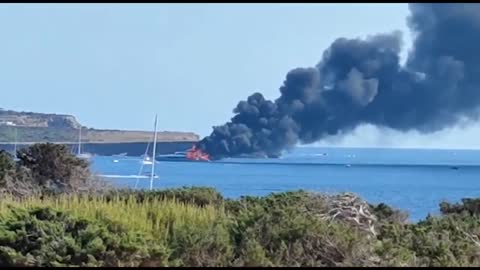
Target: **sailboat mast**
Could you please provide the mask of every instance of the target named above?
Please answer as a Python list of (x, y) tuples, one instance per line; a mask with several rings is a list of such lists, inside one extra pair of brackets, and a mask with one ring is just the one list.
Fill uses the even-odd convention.
[(150, 185), (150, 190), (154, 189), (153, 188), (153, 183), (155, 164), (156, 151), (157, 137), (157, 114), (155, 117), (154, 134), (154, 141), (153, 145), (152, 162), (151, 172)]
[(82, 154), (81, 153), (81, 127), (79, 127), (79, 134), (78, 149), (78, 155)]
[(17, 155), (17, 130), (15, 127), (15, 136), (14, 140), (15, 138), (14, 145), (14, 155), (16, 159)]

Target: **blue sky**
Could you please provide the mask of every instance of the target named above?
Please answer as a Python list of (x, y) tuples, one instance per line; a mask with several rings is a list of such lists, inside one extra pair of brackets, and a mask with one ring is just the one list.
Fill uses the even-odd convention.
[[(268, 98), (275, 99), (287, 72), (293, 68), (313, 66), (320, 60), (324, 50), (338, 37), (352, 38), (399, 30), (404, 34), (404, 57), (410, 48), (411, 38), (406, 25), (407, 4), (14, 4), (2, 4), (0, 8), (0, 84), (2, 91), (1, 108), (18, 110), (73, 114), (86, 126), (99, 128), (152, 130), (154, 114), (158, 113), (160, 130), (192, 131), (203, 136), (209, 134), (212, 126), (222, 124), (230, 118), (237, 103), (255, 91), (260, 91)], [(341, 143), (357, 145), (378, 144), (379, 131), (369, 128), (363, 132), (356, 132)], [(448, 135), (438, 135), (446, 142)], [(412, 141), (424, 145), (420, 138)], [(418, 136), (410, 134), (409, 139)]]
[(405, 4), (183, 4), (2, 4), (0, 10), (0, 86), (3, 92), (1, 107), (8, 109), (74, 114), (85, 125), (98, 128), (151, 129), (154, 116), (158, 112), (160, 129), (190, 131), (206, 136), (211, 130), (211, 126), (221, 124), (232, 116), (232, 110), (237, 102), (258, 90), (269, 98), (277, 97), (279, 88), (287, 72), (292, 68), (315, 65), (320, 59), (324, 50), (337, 37), (358, 37), (381, 32), (406, 29), (405, 20), (408, 10)]

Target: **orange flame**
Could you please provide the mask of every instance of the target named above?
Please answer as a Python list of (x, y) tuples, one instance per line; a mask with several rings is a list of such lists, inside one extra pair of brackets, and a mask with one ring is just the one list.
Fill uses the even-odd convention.
[(210, 158), (208, 154), (203, 152), (201, 149), (197, 149), (195, 145), (193, 145), (193, 147), (189, 150), (187, 152), (187, 156), (186, 154), (187, 159), (199, 161), (210, 161)]

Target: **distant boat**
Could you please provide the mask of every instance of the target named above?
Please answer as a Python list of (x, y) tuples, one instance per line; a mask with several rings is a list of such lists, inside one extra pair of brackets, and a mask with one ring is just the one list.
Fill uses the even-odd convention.
[(158, 161), (165, 161), (186, 162), (210, 162), (208, 155), (202, 152), (194, 146), (190, 149), (186, 151), (178, 151), (171, 154), (158, 155), (155, 159)]
[(180, 152), (176, 152), (172, 154), (168, 154), (158, 155), (156, 158), (157, 161), (186, 161), (184, 162), (190, 161), (192, 161), (187, 158), (187, 152), (181, 151)]
[(144, 159), (142, 161), (143, 164), (146, 165), (152, 165), (153, 163), (151, 159), (148, 155), (145, 155)]

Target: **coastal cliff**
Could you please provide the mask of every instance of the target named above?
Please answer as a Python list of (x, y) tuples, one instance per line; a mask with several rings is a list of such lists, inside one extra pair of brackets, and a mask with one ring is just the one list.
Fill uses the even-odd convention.
[[(94, 154), (105, 155), (125, 154), (137, 156), (144, 153), (146, 145), (153, 140), (153, 136), (152, 131), (112, 130), (90, 128), (82, 126), (73, 115), (36, 113), (32, 112), (19, 112), (0, 109), (0, 149), (11, 150), (16, 142), (19, 147), (36, 143), (50, 142), (64, 144), (74, 147), (78, 144), (79, 136), (79, 128), (82, 128), (82, 140), (83, 150)], [(159, 153), (165, 153), (184, 150), (199, 140), (199, 136), (191, 132), (163, 131), (159, 131), (157, 135), (157, 145)]]

